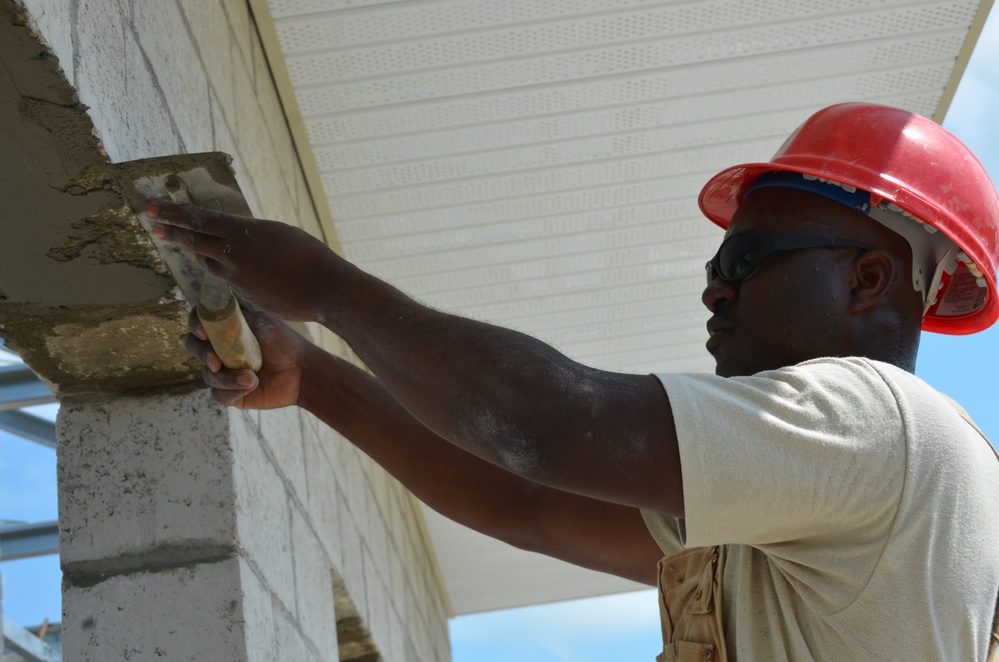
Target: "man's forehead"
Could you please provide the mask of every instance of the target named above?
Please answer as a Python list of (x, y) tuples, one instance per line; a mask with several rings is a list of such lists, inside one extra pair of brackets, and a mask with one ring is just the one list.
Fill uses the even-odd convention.
[(763, 229), (786, 232), (813, 233), (820, 231), (835, 231), (849, 225), (851, 211), (832, 201), (810, 192), (791, 189), (769, 188), (750, 192), (735, 211), (731, 222), (725, 233), (725, 237), (747, 229)]

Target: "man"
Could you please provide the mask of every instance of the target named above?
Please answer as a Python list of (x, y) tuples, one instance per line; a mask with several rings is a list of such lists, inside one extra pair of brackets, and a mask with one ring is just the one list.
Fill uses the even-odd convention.
[(660, 587), (665, 644), (660, 660), (985, 659), (999, 582), (999, 464), (986, 442), (949, 402), (912, 375), (921, 328), (967, 332), (987, 327), (999, 316), (995, 272), (999, 241), (999, 200), (986, 175), (964, 146), (934, 123), (904, 111), (866, 104), (841, 104), (816, 113), (795, 132), (770, 162), (727, 169), (707, 183), (699, 202), (709, 218), (728, 229), (718, 253), (707, 265), (708, 350), (716, 360), (716, 375), (624, 375), (587, 368), (522, 334), (426, 308), (340, 258), (305, 233), (282, 224), (166, 205), (150, 205), (157, 236), (186, 245), (206, 266), (275, 318), (318, 321), (343, 338), (372, 371), (372, 376), (312, 346), (268, 315), (251, 317), (265, 357), (260, 372), (223, 370), (195, 318), (187, 347), (206, 365), (205, 378), (218, 402), (246, 409), (300, 405), (323, 419), (390, 471), (427, 504), (455, 520), (523, 548)]

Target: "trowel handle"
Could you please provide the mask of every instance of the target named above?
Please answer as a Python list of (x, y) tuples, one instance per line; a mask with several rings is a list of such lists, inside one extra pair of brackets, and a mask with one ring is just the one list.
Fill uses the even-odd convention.
[(243, 315), (236, 299), (232, 297), (229, 303), (224, 309), (216, 311), (207, 308), (200, 303), (197, 307), (198, 313), (211, 345), (225, 367), (231, 369), (239, 369), (248, 368), (256, 372), (262, 367), (262, 357), (259, 345)]

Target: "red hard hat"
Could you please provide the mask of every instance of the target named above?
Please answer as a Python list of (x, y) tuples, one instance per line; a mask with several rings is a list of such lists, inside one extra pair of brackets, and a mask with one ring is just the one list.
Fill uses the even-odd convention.
[[(714, 176), (702, 189), (698, 203), (706, 217), (726, 229), (748, 188), (765, 172), (786, 171), (833, 180), (871, 193), (872, 204), (886, 200), (945, 234), (963, 251), (973, 264), (958, 263), (958, 270), (945, 276), (937, 303), (929, 308), (924, 317), (922, 329), (951, 334), (971, 333), (985, 329), (999, 318), (996, 273), (999, 256), (999, 197), (985, 169), (965, 145), (935, 122), (908, 111), (866, 103), (842, 103), (818, 111), (793, 132), (769, 162), (745, 164), (729, 168)], [(987, 287), (958, 288), (959, 278), (966, 282), (969, 277)]]

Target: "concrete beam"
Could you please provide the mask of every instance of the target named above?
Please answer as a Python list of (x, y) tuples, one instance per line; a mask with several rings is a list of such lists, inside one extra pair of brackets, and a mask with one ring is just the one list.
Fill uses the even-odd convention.
[(187, 310), (146, 235), (126, 206), (124, 198), (107, 173), (108, 157), (94, 134), (94, 125), (49, 47), (42, 42), (21, 2), (0, 2), (0, 127), (0, 153), (5, 154), (0, 164), (0, 227), (4, 228), (0, 251), (0, 336), (60, 396), (99, 391), (119, 391), (193, 381), (200, 372), (182, 349)]

